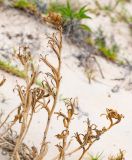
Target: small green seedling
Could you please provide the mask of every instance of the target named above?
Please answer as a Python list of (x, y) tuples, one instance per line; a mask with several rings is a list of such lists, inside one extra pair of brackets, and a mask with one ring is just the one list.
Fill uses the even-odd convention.
[(98, 154), (94, 155), (89, 154), (89, 159), (87, 160), (102, 160), (103, 159), (102, 154), (103, 153), (96, 153)]
[(21, 9), (32, 9), (32, 10), (36, 8), (36, 6), (34, 2), (33, 1), (23, 0), (15, 0), (13, 3), (13, 7)]
[(108, 47), (106, 43), (106, 39), (101, 29), (99, 31), (98, 29), (97, 37), (95, 39), (95, 45), (96, 45), (98, 50), (100, 51), (103, 56), (110, 60), (114, 62), (117, 61), (117, 57), (118, 59), (117, 54), (117, 53), (119, 50), (119, 48), (115, 42), (113, 44), (113, 41), (110, 47)]
[(90, 18), (86, 13), (88, 12), (87, 6), (86, 5), (77, 10), (73, 9), (70, 3), (70, 0), (67, 0), (67, 1), (66, 5), (58, 3), (51, 3), (49, 7), (48, 12), (55, 12), (60, 13), (64, 21), (75, 20), (80, 20)]

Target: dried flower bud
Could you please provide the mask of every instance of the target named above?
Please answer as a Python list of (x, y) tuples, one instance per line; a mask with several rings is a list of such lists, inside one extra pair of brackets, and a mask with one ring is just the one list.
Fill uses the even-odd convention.
[(57, 26), (61, 26), (62, 22), (62, 18), (60, 14), (54, 12), (50, 12), (46, 18), (43, 19), (52, 24), (54, 24), (52, 25), (59, 27)]

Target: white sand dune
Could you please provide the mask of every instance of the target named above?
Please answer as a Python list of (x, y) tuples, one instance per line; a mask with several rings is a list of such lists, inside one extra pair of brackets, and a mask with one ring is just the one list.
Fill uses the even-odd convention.
[[(78, 131), (85, 132), (85, 126), (83, 122), (88, 116), (92, 122), (98, 124), (96, 125), (102, 126), (106, 124), (104, 118), (99, 115), (105, 112), (106, 108), (111, 108), (115, 109), (120, 113), (122, 113), (125, 117), (120, 124), (114, 127), (109, 132), (102, 136), (100, 140), (92, 146), (89, 152), (93, 154), (99, 153), (103, 152), (104, 160), (111, 154), (115, 154), (121, 149), (126, 151), (126, 160), (131, 160), (132, 156), (131, 152), (132, 144), (131, 140), (132, 134), (132, 90), (130, 90), (131, 85), (129, 83), (132, 78), (131, 72), (127, 74), (127, 69), (118, 66), (100, 57), (96, 57), (102, 69), (105, 79), (102, 79), (97, 69), (95, 73), (95, 80), (90, 85), (86, 76), (83, 71), (83, 68), (78, 67), (78, 60), (72, 55), (76, 54), (80, 54), (81, 50), (73, 45), (67, 43), (64, 38), (63, 42), (62, 59), (62, 71), (61, 69), (62, 79), (61, 87), (59, 97), (74, 97), (72, 98), (78, 97), (79, 101), (79, 105), (80, 111), (78, 116), (74, 119), (70, 129), (72, 134)], [(4, 54), (4, 51), (12, 52), (12, 47), (17, 47), (21, 42), (29, 44), (35, 58), (38, 59), (40, 53), (44, 54), (47, 53), (52, 54), (48, 48), (47, 50), (47, 40), (45, 35), (55, 31), (52, 29), (50, 29), (46, 26), (41, 24), (36, 20), (32, 17), (13, 9), (4, 10), (0, 7), (0, 49), (3, 45), (3, 50), (2, 54)], [(3, 74), (7, 79), (5, 84), (0, 88), (0, 110), (3, 110), (5, 116), (8, 113), (19, 104), (19, 99), (17, 95), (13, 90), (16, 84), (16, 80), (19, 83), (24, 84), (24, 81), (21, 79), (6, 73), (0, 70), (0, 75)], [(40, 145), (43, 133), (42, 133), (45, 123), (46, 113), (43, 111), (35, 115), (28, 134), (25, 140), (26, 143), (31, 146), (34, 145), (39, 147)], [(121, 25), (117, 24), (113, 32), (112, 24), (108, 26), (106, 32), (110, 31), (111, 32), (117, 35), (119, 41), (127, 46), (130, 53), (125, 55), (128, 59), (132, 59), (131, 49), (131, 45), (126, 41), (129, 39), (132, 43), (132, 38), (130, 38), (128, 29), (125, 24)], [(49, 160), (56, 155), (57, 149), (53, 146), (57, 143), (57, 139), (53, 136), (58, 133), (62, 127), (57, 120), (55, 115), (52, 120), (51, 128), (48, 139), (51, 143), (49, 144), (50, 148), (50, 152), (47, 156)], [(118, 26), (122, 31), (125, 30), (126, 31), (122, 36), (116, 32), (114, 32), (116, 27), (118, 31)], [(111, 91), (116, 85), (119, 86), (118, 92), (114, 93)], [(78, 156), (76, 153), (73, 158), (69, 157), (68, 156), (67, 160), (75, 160)], [(125, 77), (125, 81), (116, 81), (113, 79)], [(58, 104), (56, 110), (60, 111), (59, 110), (62, 103), (59, 99)], [(87, 21), (87, 23), (91, 23), (91, 26), (98, 23), (95, 18), (95, 21), (91, 22)], [(0, 156), (0, 160), (7, 160), (8, 158), (4, 156)], [(42, 63), (39, 70), (44, 70)], [(54, 56), (51, 56), (53, 61), (54, 63)], [(23, 36), (16, 36), (21, 33)], [(28, 36), (33, 35), (33, 39)], [(16, 126), (15, 130), (17, 130), (19, 126)], [(5, 102), (2, 102), (4, 96)], [(9, 34), (12, 38), (10, 40)], [(125, 33), (126, 37), (123, 37)], [(74, 143), (72, 147), (76, 145)], [(104, 25), (106, 23), (104, 20)], [(128, 38), (126, 33), (128, 33)], [(9, 58), (11, 57), (9, 54)]]

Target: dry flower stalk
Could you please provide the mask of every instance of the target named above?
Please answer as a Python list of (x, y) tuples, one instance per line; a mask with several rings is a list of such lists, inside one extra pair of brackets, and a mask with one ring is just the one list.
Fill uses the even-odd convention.
[(32, 88), (35, 82), (38, 75), (38, 73), (35, 69), (35, 67), (32, 62), (32, 60), (31, 53), (27, 50), (28, 48), (27, 47), (23, 48), (22, 53), (21, 52), (21, 47), (18, 54), (17, 55), (17, 56), (24, 68), (26, 75), (26, 86), (21, 86), (18, 84), (17, 83), (16, 89), (20, 98), (21, 102), (20, 106), (18, 107), (17, 114), (14, 118), (14, 123), (18, 120), (21, 125), (20, 132), (18, 137), (16, 143), (12, 156), (13, 157), (16, 159), (20, 159), (19, 157), (19, 153), (18, 153), (20, 145), (22, 144), (23, 140), (25, 137), (30, 125), (33, 115), (35, 112), (35, 108), (37, 103), (37, 99), (35, 99), (36, 97), (39, 99), (40, 99), (44, 96), (42, 95), (41, 94), (42, 90), (39, 89), (38, 93), (36, 90), (36, 88)]
[[(66, 129), (62, 131), (62, 133), (57, 135), (58, 140), (59, 139), (62, 139), (63, 141), (62, 145), (57, 145), (57, 146), (59, 149), (60, 154), (53, 158), (53, 160), (63, 160), (68, 156), (70, 156), (75, 153), (79, 151), (80, 150), (82, 150), (82, 153), (78, 159), (78, 160), (82, 160), (86, 153), (93, 144), (100, 139), (101, 135), (102, 135), (106, 132), (110, 130), (113, 126), (119, 123), (124, 116), (122, 114), (118, 114), (117, 111), (116, 111), (112, 109), (106, 109), (106, 114), (100, 114), (102, 115), (100, 116), (105, 115), (107, 120), (111, 122), (110, 123), (107, 127), (103, 127), (100, 129), (97, 128), (99, 127), (95, 124), (91, 124), (90, 120), (88, 119), (87, 118), (86, 127), (86, 133), (80, 133), (76, 132), (74, 136), (76, 140), (79, 144), (80, 145), (71, 151), (70, 152), (66, 152), (67, 149), (68, 148), (70, 143), (71, 143), (71, 139), (69, 143), (67, 143), (67, 147), (66, 146), (66, 141), (67, 137), (69, 134), (69, 125), (72, 119), (74, 114), (75, 114), (74, 109), (76, 108), (75, 103), (72, 102), (72, 100), (70, 100), (70, 106), (72, 107), (72, 111), (71, 109), (69, 114), (69, 111), (67, 107), (68, 116), (67, 116), (61, 112), (55, 113), (58, 114), (58, 118), (59, 116), (63, 117), (63, 120), (64, 126)], [(69, 106), (69, 103), (68, 104)], [(66, 150), (65, 149), (66, 147)]]
[[(60, 73), (61, 65), (61, 60), (62, 38), (61, 17), (58, 15), (49, 14), (46, 20), (51, 23), (57, 28), (58, 32), (58, 37), (54, 33), (49, 39), (49, 44), (51, 48), (55, 54), (58, 62), (56, 66), (55, 66), (48, 61), (47, 56), (41, 56), (40, 60), (50, 69), (50, 72), (46, 73), (43, 79), (41, 86), (37, 87), (34, 85), (37, 78), (40, 73), (38, 71), (34, 66), (32, 57), (28, 47), (20, 48), (17, 57), (20, 61), (23, 66), (24, 70), (26, 74), (26, 84), (25, 86), (17, 84), (16, 89), (21, 102), (20, 105), (10, 112), (2, 122), (2, 114), (0, 114), (0, 129), (4, 127), (4, 132), (0, 134), (0, 148), (6, 151), (10, 154), (12, 160), (44, 160), (46, 155), (48, 151), (48, 144), (47, 137), (50, 125), (55, 109), (57, 102), (60, 85), (61, 77)], [(53, 160), (65, 160), (67, 156), (70, 156), (76, 152), (83, 150), (78, 160), (82, 160), (85, 154), (94, 143), (95, 141), (99, 140), (101, 135), (105, 133), (115, 125), (119, 123), (123, 117), (123, 115), (119, 114), (115, 111), (111, 109), (106, 109), (106, 114), (101, 114), (106, 116), (106, 119), (110, 122), (109, 126), (98, 129), (97, 124), (91, 124), (89, 118), (86, 123), (86, 133), (75, 133), (74, 138), (78, 142), (79, 146), (69, 152), (67, 151), (69, 147), (72, 142), (72, 138), (69, 142), (68, 140), (69, 132), (70, 132), (69, 128), (72, 120), (74, 118), (76, 105), (77, 105), (77, 101), (73, 99), (67, 99), (64, 101), (68, 113), (64, 113), (60, 110), (61, 111), (55, 113), (59, 119), (60, 116), (63, 120), (63, 125), (64, 129), (56, 135), (57, 139), (62, 142), (56, 145), (58, 149), (59, 153)], [(44, 126), (43, 135), (40, 151), (34, 146), (30, 149), (27, 145), (23, 143), (23, 141), (28, 132), (28, 130), (32, 121), (34, 114), (44, 109), (46, 111), (48, 116), (46, 126)], [(18, 136), (12, 131), (12, 127), (17, 123), (15, 122), (19, 122), (20, 130)], [(14, 112), (16, 113), (11, 123), (7, 124), (8, 120)], [(5, 78), (0, 82), (0, 87), (5, 82)]]
[(47, 76), (51, 78), (51, 83), (48, 82), (47, 77), (45, 80), (45, 84), (47, 88), (48, 93), (50, 98), (53, 99), (52, 106), (49, 108), (48, 104), (50, 100), (48, 102), (45, 106), (45, 104), (43, 104), (45, 109), (46, 109), (48, 116), (48, 118), (46, 126), (44, 132), (44, 134), (41, 147), (40, 152), (38, 156), (35, 160), (42, 160), (45, 155), (46, 155), (47, 149), (47, 136), (51, 120), (51, 118), (54, 112), (56, 106), (59, 90), (61, 77), (60, 73), (61, 65), (61, 57), (62, 39), (62, 29), (63, 28), (59, 27), (59, 39), (57, 39), (54, 33), (52, 37), (51, 36), (49, 42), (50, 46), (56, 55), (57, 57), (58, 62), (58, 66), (56, 67), (55, 67), (47, 61), (46, 56), (45, 57), (41, 57), (41, 60), (51, 69), (52, 73), (48, 73)]
[(57, 116), (58, 118), (61, 117), (63, 118), (63, 120), (64, 129), (61, 133), (56, 135), (56, 137), (60, 140), (62, 140), (62, 145), (58, 144), (55, 146), (57, 147), (59, 151), (59, 155), (57, 156), (59, 160), (65, 160), (66, 154), (66, 150), (68, 149), (71, 142), (71, 140), (68, 144), (67, 139), (67, 138), (69, 135), (69, 127), (72, 119), (75, 114), (75, 107), (77, 103), (78, 102), (74, 99), (75, 100), (71, 99), (68, 99), (64, 100), (67, 111), (67, 115), (60, 111), (59, 112), (55, 112), (55, 114), (59, 115)]
[(124, 151), (120, 150), (119, 149), (119, 153), (115, 156), (111, 156), (107, 159), (110, 160), (125, 160), (124, 153)]

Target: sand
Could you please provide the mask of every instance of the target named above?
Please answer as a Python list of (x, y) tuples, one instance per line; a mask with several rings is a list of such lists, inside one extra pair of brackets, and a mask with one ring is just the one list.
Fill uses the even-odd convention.
[[(74, 57), (83, 51), (74, 45), (68, 43), (63, 36), (62, 64), (62, 71), (61, 69), (62, 78), (61, 87), (56, 111), (58, 112), (62, 103), (61, 99), (67, 97), (78, 97), (79, 101), (79, 115), (74, 119), (70, 129), (72, 134), (78, 131), (85, 132), (85, 124), (82, 122), (89, 117), (92, 122), (101, 126), (106, 124), (104, 118), (99, 115), (105, 112), (106, 108), (112, 108), (123, 114), (125, 117), (120, 124), (112, 128), (109, 132), (102, 136), (100, 140), (91, 147), (89, 153), (94, 154), (99, 153), (103, 153), (104, 160), (107, 160), (108, 155), (117, 153), (119, 149), (126, 150), (125, 154), (126, 160), (130, 160), (132, 158), (131, 154), (132, 142), (131, 144), (132, 128), (132, 109), (131, 104), (132, 94), (131, 85), (132, 75), (128, 68), (120, 67), (101, 57), (96, 56), (97, 60), (101, 66), (105, 79), (102, 79), (96, 65), (95, 68), (95, 78), (90, 85), (86, 75), (84, 72), (82, 67), (78, 67), (79, 61)], [(51, 52), (47, 47), (47, 42), (46, 35), (55, 31), (46, 25), (40, 24), (38, 20), (19, 11), (13, 9), (3, 10), (1, 7), (0, 12), (0, 48), (4, 47), (1, 54), (8, 53), (7, 61), (11, 59), (11, 54), (13, 51), (13, 47), (17, 48), (21, 43), (29, 45), (36, 60), (39, 60), (39, 53), (44, 54), (48, 53), (51, 54), (51, 59), (54, 63), (54, 57)], [(103, 24), (104, 30), (107, 33), (112, 33), (116, 37), (118, 42), (125, 51), (125, 55), (121, 54), (123, 58), (127, 58), (128, 60), (132, 60), (132, 56), (131, 49), (132, 39), (130, 35), (128, 26), (124, 23), (118, 23), (113, 26), (106, 17), (105, 21), (102, 17), (99, 23), (98, 16), (92, 21), (89, 20), (85, 22), (87, 23), (97, 28), (100, 23)], [(16, 82), (24, 84), (23, 80), (2, 71), (0, 71), (0, 75), (4, 74), (7, 80), (4, 86), (0, 87), (0, 109), (4, 112), (4, 116), (20, 103), (16, 92), (13, 92)], [(35, 115), (28, 134), (26, 137), (25, 142), (30, 146), (34, 145), (39, 147), (41, 142), (45, 121), (46, 113), (43, 111)], [(58, 143), (54, 135), (58, 133), (63, 126), (57, 121), (56, 116), (53, 116), (52, 122), (48, 139), (51, 143), (49, 144), (50, 148), (49, 149), (48, 160), (55, 156), (57, 149), (53, 146)], [(69, 157), (66, 160), (76, 160), (79, 154), (80, 153), (73, 155), (73, 158)], [(1, 156), (0, 160), (9, 160), (6, 156)], [(115, 87), (119, 88), (116, 93), (111, 91), (116, 88)], [(44, 68), (41, 62), (40, 70), (44, 70)], [(126, 78), (122, 81), (113, 79)], [(18, 64), (14, 61), (12, 61), (14, 65)], [(3, 98), (4, 97), (5, 101), (3, 104)], [(13, 129), (17, 130), (18, 126)], [(77, 144), (73, 143), (72, 147)], [(1, 56), (2, 59), (7, 59)], [(30, 38), (32, 34), (33, 38)]]

